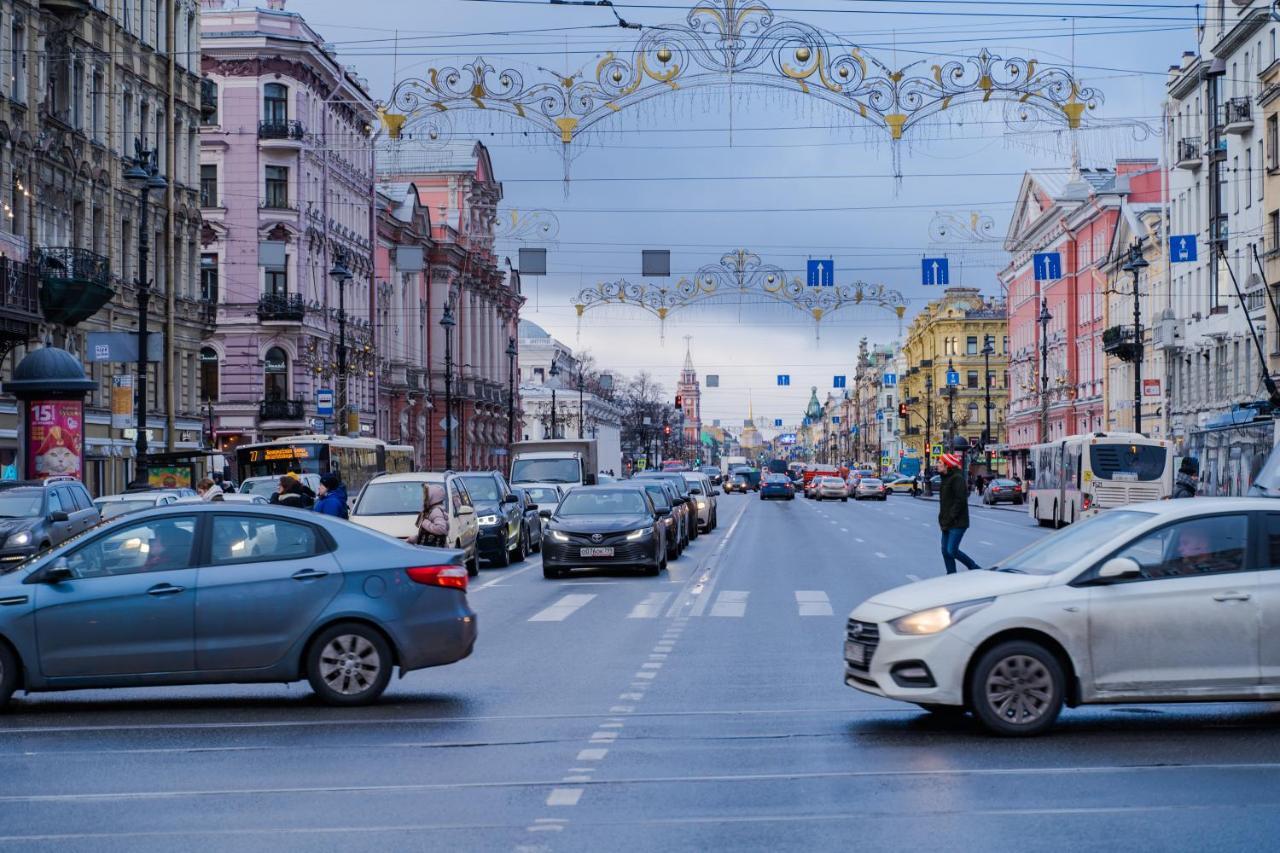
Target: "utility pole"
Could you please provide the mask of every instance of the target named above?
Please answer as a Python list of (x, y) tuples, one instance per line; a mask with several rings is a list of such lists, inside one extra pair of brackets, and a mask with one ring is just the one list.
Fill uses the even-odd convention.
[(1134, 337), (1132, 349), (1134, 369), (1134, 432), (1142, 434), (1142, 373), (1143, 345), (1141, 325), (1139, 282), (1140, 271), (1149, 266), (1142, 253), (1142, 239), (1138, 238), (1129, 248), (1129, 260), (1121, 269), (1132, 274), (1133, 280), (1133, 315)]
[(1049, 419), (1047, 362), (1048, 352), (1047, 329), (1049, 322), (1053, 319), (1047, 308), (1047, 299), (1042, 296), (1042, 304), (1040, 313), (1038, 318), (1041, 326), (1041, 389), (1040, 397), (1041, 409), (1041, 442), (1048, 442), (1048, 427)]
[(138, 305), (138, 349), (135, 400), (136, 405), (135, 482), (147, 483), (147, 467), (148, 441), (147, 437), (148, 315), (151, 291), (147, 269), (149, 250), (148, 200), (151, 192), (165, 190), (168, 186), (165, 178), (158, 173), (156, 150), (146, 150), (140, 140), (135, 140), (135, 157), (123, 176), (127, 183), (138, 190), (139, 200), (137, 301)]
[(926, 408), (925, 431), (925, 468), (926, 472), (930, 468), (931, 460), (931, 437), (933, 380), (931, 372), (926, 377)]

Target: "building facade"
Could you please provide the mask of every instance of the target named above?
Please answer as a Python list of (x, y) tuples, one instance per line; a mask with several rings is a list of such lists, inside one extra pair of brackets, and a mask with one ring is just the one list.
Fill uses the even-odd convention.
[[(286, 10), (284, 0), (273, 0), (264, 8), (226, 6), (218, 0), (205, 0), (201, 25), (204, 108), (200, 133), (201, 271), (203, 294), (217, 306), (217, 331), (205, 346), (206, 398), (210, 403), (220, 448), (228, 452), (243, 443), (310, 431), (372, 435), (377, 432), (376, 360), (374, 354), (374, 159), (372, 130), (377, 119), (365, 82), (339, 63), (330, 45), (296, 13)], [(328, 390), (335, 402), (333, 415), (321, 415), (317, 403), (319, 392)]]
[[(972, 445), (981, 443), (987, 430), (986, 401), (990, 395), (990, 444), (1005, 444), (1008, 395), (1008, 333), (1006, 303), (985, 297), (975, 288), (951, 287), (938, 300), (930, 301), (911, 323), (902, 350), (908, 370), (898, 381), (900, 399), (909, 408), (903, 445), (928, 466), (933, 462), (937, 445), (948, 446), (954, 437), (964, 437)], [(993, 352), (984, 357), (983, 350), (989, 341)], [(955, 381), (948, 383), (949, 372)]]
[[(119, 491), (135, 476), (132, 427), (111, 427), (112, 377), (133, 375), (135, 365), (99, 360), (87, 341), (92, 332), (137, 332), (139, 233), (144, 227), (151, 247), (148, 269), (150, 329), (163, 337), (163, 356), (147, 373), (149, 452), (198, 452), (203, 445), (198, 354), (213, 319), (197, 287), (198, 233), (196, 129), (199, 123), (199, 8), (194, 2), (136, 3), (114, 0), (50, 3), (33, 0), (0, 0), (0, 48), (5, 73), (0, 75), (0, 272), (6, 284), (0, 303), (0, 345), (4, 377), (37, 341), (65, 347), (84, 362), (87, 375), (98, 384), (85, 401), (83, 477), (93, 495)], [(123, 180), (137, 142), (156, 153), (154, 164), (167, 187), (150, 195), (147, 222), (141, 222), (140, 195)], [(15, 460), (17, 408), (12, 398), (0, 398), (0, 465)]]

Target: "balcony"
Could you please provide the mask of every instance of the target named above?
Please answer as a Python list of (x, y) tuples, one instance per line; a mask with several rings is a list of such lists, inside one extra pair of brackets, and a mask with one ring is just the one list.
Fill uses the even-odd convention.
[(22, 341), (30, 339), (41, 320), (38, 291), (38, 279), (35, 265), (16, 261), (0, 254), (0, 339)]
[(299, 422), (305, 420), (305, 410), (303, 400), (264, 400), (259, 403), (259, 422), (276, 421)]
[(92, 10), (93, 6), (90, 0), (39, 0), (41, 8), (58, 16), (77, 16), (86, 14)]
[(306, 303), (300, 294), (265, 294), (260, 297), (258, 304), (258, 312), (259, 320), (263, 322), (280, 322), (301, 323), (306, 313)]
[(259, 122), (258, 133), (259, 141), (274, 142), (301, 143), (305, 137), (305, 129), (300, 121), (282, 121), (268, 120)]
[(1141, 344), (1136, 341), (1133, 326), (1114, 326), (1103, 331), (1103, 349), (1105, 353), (1112, 355), (1125, 362), (1132, 362), (1138, 360), (1141, 356)]
[(1251, 100), (1246, 97), (1236, 97), (1228, 100), (1223, 106), (1223, 115), (1222, 128), (1225, 133), (1232, 134), (1243, 134), (1250, 131), (1253, 127), (1252, 106)]
[(40, 284), (39, 299), (44, 318), (52, 323), (68, 326), (73, 326), (94, 315), (116, 294), (111, 285), (108, 259), (91, 251), (69, 247), (44, 247), (37, 251)]
[(1175, 164), (1177, 168), (1189, 170), (1196, 170), (1201, 167), (1203, 161), (1201, 147), (1201, 141), (1199, 137), (1190, 137), (1177, 140), (1175, 148)]

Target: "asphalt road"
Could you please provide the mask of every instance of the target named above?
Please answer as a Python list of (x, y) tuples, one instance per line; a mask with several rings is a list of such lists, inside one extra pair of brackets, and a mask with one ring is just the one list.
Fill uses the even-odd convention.
[[(649, 578), (599, 573), (546, 582), (536, 560), (484, 572), (471, 589), (481, 634), (475, 655), (458, 665), (406, 676), (372, 709), (334, 710), (317, 705), (304, 685), (79, 692), (16, 698), (13, 712), (0, 717), (0, 849), (101, 851), (244, 850), (770, 850), (973, 850), (1268, 849), (1280, 832), (1280, 717), (1273, 705), (1124, 706), (1066, 711), (1052, 735), (1011, 742), (984, 735), (971, 721), (942, 722), (914, 708), (866, 696), (843, 686), (841, 646), (845, 617), (856, 603), (880, 590), (941, 572), (935, 503), (897, 495), (885, 503), (762, 503), (753, 496), (721, 496), (719, 531), (699, 538), (665, 576)], [(965, 550), (986, 563), (1046, 534), (1020, 513), (975, 507)]]

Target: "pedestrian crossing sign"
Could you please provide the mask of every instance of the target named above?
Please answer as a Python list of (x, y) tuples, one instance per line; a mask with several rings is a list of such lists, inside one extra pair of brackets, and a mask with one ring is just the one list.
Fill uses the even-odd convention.
[(931, 452), (931, 456), (937, 457), (942, 455), (944, 451), (942, 443), (936, 443), (932, 445)]

